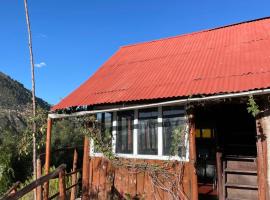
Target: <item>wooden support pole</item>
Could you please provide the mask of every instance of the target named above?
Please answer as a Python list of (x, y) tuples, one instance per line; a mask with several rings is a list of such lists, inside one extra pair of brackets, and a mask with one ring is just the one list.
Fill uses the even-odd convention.
[(259, 198), (261, 200), (266, 200), (266, 191), (265, 168), (264, 170), (265, 165), (265, 161), (263, 153), (263, 142), (264, 142), (262, 138), (263, 133), (262, 130), (260, 119), (256, 119), (257, 137), (257, 144), (256, 142), (257, 150), (257, 164), (258, 180), (258, 184), (259, 190), (258, 188)]
[[(42, 175), (42, 169), (41, 160), (39, 157), (37, 160), (37, 179), (39, 179)], [(38, 186), (36, 191), (37, 193), (36, 198), (37, 196), (37, 200), (42, 200), (42, 186)]]
[(189, 111), (189, 123), (190, 127), (189, 144), (189, 157), (191, 176), (191, 199), (194, 200), (198, 200), (198, 184), (197, 180), (196, 161), (196, 141), (195, 134), (196, 136), (195, 129), (195, 124), (194, 115), (192, 111)]
[(222, 153), (218, 151), (216, 153), (216, 164), (217, 172), (217, 176), (218, 194), (219, 200), (224, 200), (223, 190), (222, 177), (222, 169), (223, 171), (222, 164)]
[(66, 197), (66, 191), (65, 176), (65, 170), (61, 170), (59, 174), (59, 200), (64, 200), (68, 199)]
[(256, 116), (257, 138), (257, 151), (258, 177), (259, 195), (259, 199), (264, 199), (268, 200), (270, 199), (269, 195), (270, 177), (270, 106), (269, 101), (267, 97), (264, 97), (260, 106), (260, 113)]
[(83, 163), (82, 181), (82, 200), (88, 200), (89, 198), (89, 148), (90, 150), (89, 138), (86, 136), (85, 135), (84, 142), (84, 146)]
[[(46, 144), (46, 150), (45, 167), (45, 173), (46, 175), (49, 174), (50, 170), (51, 151), (51, 138), (52, 124), (53, 122), (51, 118), (48, 118), (47, 123), (47, 127)], [(44, 184), (44, 200), (48, 200), (49, 194), (49, 181)]]
[[(77, 164), (78, 156), (77, 149), (74, 149), (73, 162), (73, 167), (72, 171), (75, 172), (77, 169)], [(77, 191), (77, 186), (76, 186), (71, 189), (71, 193), (70, 200), (74, 200), (76, 199)], [(73, 185), (77, 183), (77, 173), (74, 173), (72, 176), (72, 184), (70, 185)]]

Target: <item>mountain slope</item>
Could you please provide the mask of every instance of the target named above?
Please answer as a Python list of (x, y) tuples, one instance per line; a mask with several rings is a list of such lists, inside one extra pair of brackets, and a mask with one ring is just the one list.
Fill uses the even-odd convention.
[[(22, 84), (15, 80), (14, 80), (5, 74), (0, 71), (0, 130), (8, 129), (15, 132), (20, 132), (26, 125), (26, 117), (31, 111), (31, 102), (32, 104), (31, 95), (31, 91), (25, 88)], [(37, 105), (43, 109), (48, 110), (51, 106), (46, 102), (40, 98), (36, 98)]]

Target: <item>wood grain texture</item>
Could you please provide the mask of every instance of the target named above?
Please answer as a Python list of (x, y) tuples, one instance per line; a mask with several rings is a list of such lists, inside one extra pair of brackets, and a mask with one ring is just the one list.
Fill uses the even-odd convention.
[[(99, 157), (92, 157), (89, 164), (90, 172), (89, 183), (90, 187), (91, 199), (109, 199), (113, 188), (114, 188), (119, 196), (126, 197), (128, 196), (133, 198), (136, 197), (147, 200), (158, 199), (170, 199), (172, 196), (165, 191), (161, 189), (153, 189), (151, 180), (147, 172), (142, 172), (136, 173), (123, 167), (113, 167), (110, 161), (105, 158)], [(191, 188), (190, 165), (188, 162), (181, 165), (180, 163), (170, 169), (170, 172), (175, 172), (182, 170), (183, 175), (181, 189), (183, 190), (183, 194), (179, 194), (184, 200), (186, 195), (190, 199), (192, 190)], [(164, 161), (156, 160), (152, 160), (132, 159), (132, 162), (137, 163), (162, 164)], [(165, 186), (167, 184), (164, 182)]]

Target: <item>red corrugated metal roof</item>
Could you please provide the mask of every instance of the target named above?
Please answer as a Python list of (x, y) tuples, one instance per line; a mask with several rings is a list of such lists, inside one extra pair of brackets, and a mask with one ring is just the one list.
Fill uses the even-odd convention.
[(232, 93), (270, 87), (270, 18), (262, 19), (228, 26), (210, 30), (142, 43), (121, 47), (97, 72), (78, 88), (59, 103), (52, 108), (54, 110), (77, 106), (92, 105), (133, 101), (175, 97), (181, 97), (193, 95), (208, 95), (222, 93)]

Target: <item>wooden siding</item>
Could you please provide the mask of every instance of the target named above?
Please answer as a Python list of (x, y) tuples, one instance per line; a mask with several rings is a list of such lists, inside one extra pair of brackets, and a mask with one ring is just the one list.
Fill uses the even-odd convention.
[[(108, 199), (113, 188), (115, 188), (115, 192), (122, 196), (128, 195), (134, 198), (136, 195), (140, 199), (166, 199), (171, 199), (169, 193), (161, 189), (153, 189), (150, 179), (146, 172), (135, 173), (123, 167), (113, 168), (111, 162), (104, 158), (100, 157), (92, 157), (89, 164), (90, 172), (90, 193), (91, 199)], [(176, 170), (181, 170), (182, 165), (183, 174), (182, 189), (187, 197), (190, 199), (191, 195), (191, 178), (190, 163), (186, 162), (185, 164), (177, 164), (174, 168), (170, 169), (173, 173), (175, 169)], [(152, 160), (132, 159), (132, 163), (145, 162), (152, 164), (160, 164), (164, 162), (159, 160)]]

